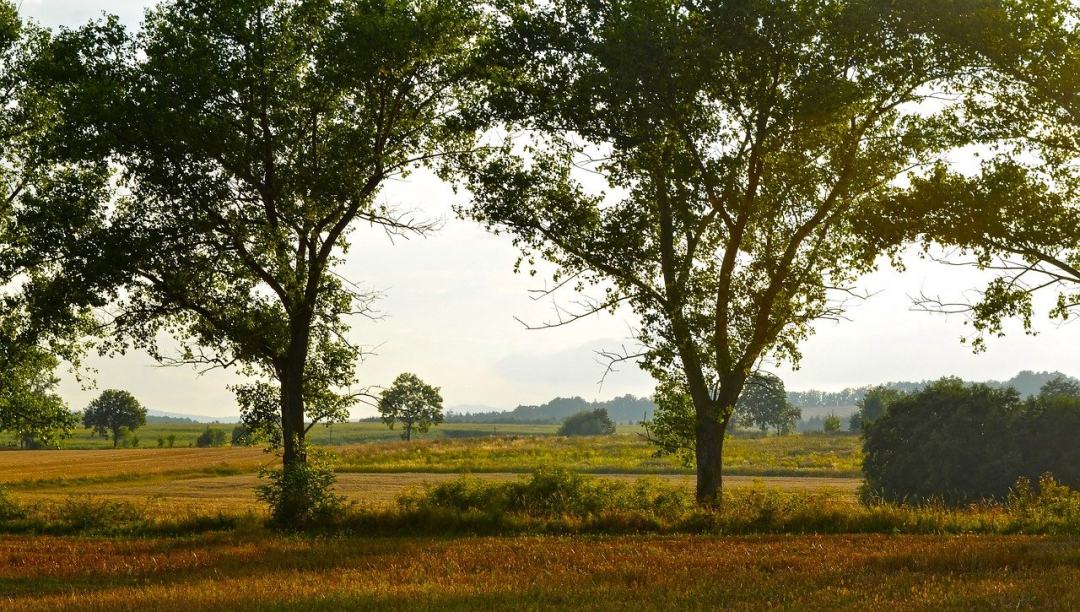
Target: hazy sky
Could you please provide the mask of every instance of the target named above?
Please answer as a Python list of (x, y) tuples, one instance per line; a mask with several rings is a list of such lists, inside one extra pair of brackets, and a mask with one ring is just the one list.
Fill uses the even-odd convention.
[[(354, 322), (353, 338), (376, 351), (359, 369), (364, 384), (386, 385), (401, 371), (411, 371), (443, 389), (446, 405), (485, 405), (502, 408), (543, 402), (556, 396), (580, 395), (591, 400), (626, 393), (649, 395), (653, 386), (648, 377), (633, 367), (608, 377), (602, 389), (597, 384), (604, 370), (595, 357), (596, 349), (616, 349), (626, 342), (632, 319), (625, 315), (596, 317), (556, 330), (526, 331), (514, 317), (538, 324), (550, 314), (551, 303), (533, 303), (528, 290), (541, 287), (543, 281), (511, 273), (516, 253), (506, 237), (490, 236), (473, 224), (455, 219), (450, 207), (459, 197), (431, 176), (421, 173), (388, 186), (381, 197), (388, 202), (446, 222), (434, 237), (391, 244), (380, 232), (360, 227), (354, 234), (344, 276), (386, 294), (380, 305), (384, 320)], [(1056, 325), (1040, 318), (1037, 337), (1026, 336), (1014, 325), (1008, 338), (991, 340), (988, 352), (976, 355), (958, 340), (965, 332), (962, 317), (938, 317), (911, 311), (909, 295), (924, 293), (955, 298), (984, 279), (976, 271), (947, 267), (912, 257), (904, 274), (886, 268), (860, 281), (860, 288), (876, 295), (848, 311), (849, 321), (819, 324), (818, 333), (803, 345), (804, 360), (798, 372), (784, 366), (769, 368), (783, 377), (789, 389), (833, 389), (892, 380), (918, 380), (955, 374), (970, 379), (1004, 379), (1022, 369), (1057, 370), (1080, 376), (1080, 325)], [(114, 360), (95, 360), (97, 388), (127, 388), (152, 409), (223, 417), (237, 412), (227, 385), (236, 380), (230, 373), (214, 372), (199, 377), (191, 369), (159, 368), (146, 355), (134, 354)], [(22, 12), (47, 26), (77, 25), (107, 12), (118, 14), (129, 27), (137, 26), (147, 0), (22, 0)], [(61, 394), (78, 409), (96, 393), (66, 379)], [(372, 414), (371, 408), (359, 408), (353, 415)]]

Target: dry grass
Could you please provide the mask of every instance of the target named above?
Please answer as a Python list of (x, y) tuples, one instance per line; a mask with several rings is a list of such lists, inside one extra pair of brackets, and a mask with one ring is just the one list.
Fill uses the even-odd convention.
[[(530, 472), (540, 467), (558, 467), (578, 472), (654, 474), (689, 473), (694, 472), (671, 457), (654, 457), (655, 447), (634, 433), (610, 436), (587, 438), (569, 438), (556, 436), (481, 438), (462, 440), (428, 440), (347, 447), (339, 449), (339, 471), (377, 472)], [(724, 466), (726, 474), (748, 476), (788, 476), (859, 477), (862, 458), (860, 438), (849, 435), (794, 435), (781, 437), (736, 437), (726, 440), (724, 448)]]
[(117, 479), (135, 479), (155, 476), (200, 473), (254, 472), (262, 465), (276, 461), (275, 457), (255, 448), (202, 448), (38, 451), (0, 451), (0, 482), (15, 483), (15, 482), (112, 478)]
[(239, 533), (183, 539), (0, 538), (0, 602), (12, 610), (49, 609), (108, 610), (146, 608), (221, 609), (535, 609), (559, 607), (594, 609), (703, 609), (723, 607), (754, 609), (1077, 609), (1080, 605), (1080, 543), (1075, 539), (1019, 536), (767, 536), (728, 538), (694, 537), (533, 537), (434, 539), (291, 538)]
[[(72, 496), (91, 496), (95, 498), (136, 502), (151, 501), (158, 505), (189, 511), (261, 511), (262, 507), (255, 498), (254, 487), (261, 482), (254, 473), (224, 476), (164, 476), (143, 479), (41, 483), (15, 488), (14, 493), (18, 499), (30, 502), (57, 502)], [(457, 479), (459, 475), (444, 473), (347, 473), (338, 475), (336, 490), (350, 500), (366, 506), (386, 506), (407, 490)], [(813, 491), (829, 489), (853, 499), (860, 480), (840, 478), (766, 477), (744, 477), (730, 476), (725, 479), (725, 485), (736, 489), (759, 485), (772, 489)], [(663, 481), (691, 491), (694, 485), (693, 477), (686, 475), (665, 475), (658, 477)], [(486, 481), (505, 481), (519, 478), (519, 473), (483, 473), (476, 476)], [(636, 480), (640, 476), (627, 474), (607, 474), (600, 478), (627, 481)]]

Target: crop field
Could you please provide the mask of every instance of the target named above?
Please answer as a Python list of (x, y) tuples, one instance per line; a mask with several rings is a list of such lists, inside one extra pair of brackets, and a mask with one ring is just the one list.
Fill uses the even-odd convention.
[(152, 607), (198, 609), (542, 609), (562, 606), (592, 609), (703, 609), (725, 607), (748, 609), (1016, 609), (1068, 610), (1080, 607), (1080, 544), (1074, 539), (1021, 536), (908, 536), (592, 537), (326, 538), (266, 537), (262, 534), (229, 533), (185, 538), (110, 538), (0, 537), (0, 601), (6, 608), (24, 610), (114, 610)]

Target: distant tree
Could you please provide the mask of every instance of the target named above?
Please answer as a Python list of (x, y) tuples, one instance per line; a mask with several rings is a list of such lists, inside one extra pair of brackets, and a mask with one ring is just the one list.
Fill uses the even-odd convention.
[(92, 401), (83, 414), (83, 423), (86, 428), (92, 429), (94, 435), (106, 436), (111, 433), (114, 447), (118, 447), (122, 436), (145, 424), (146, 420), (146, 408), (141, 405), (132, 394), (126, 391), (110, 389), (103, 392), (99, 397)]
[(849, 424), (849, 431), (860, 432), (866, 425), (875, 421), (883, 415), (890, 404), (903, 395), (903, 393), (895, 389), (884, 386), (870, 388), (856, 404), (858, 411), (851, 418)]
[(247, 424), (242, 423), (235, 426), (231, 433), (231, 446), (252, 446), (257, 443), (258, 436), (258, 432), (249, 427)]
[(1080, 381), (1062, 376), (1060, 376), (1047, 382), (1041, 389), (1039, 394), (1041, 398), (1045, 399), (1061, 397), (1076, 398), (1080, 398)]
[(201, 448), (212, 447), (220, 447), (225, 445), (226, 441), (226, 435), (224, 430), (218, 429), (212, 429), (208, 426), (203, 433), (198, 436), (196, 440), (196, 446)]
[(826, 433), (832, 433), (839, 432), (841, 428), (841, 421), (839, 417), (833, 414), (829, 414), (823, 421), (823, 431)]
[(790, 433), (801, 416), (801, 410), (789, 403), (783, 381), (777, 376), (767, 373), (756, 373), (749, 378), (736, 406), (736, 416), (740, 425), (758, 427), (763, 434), (771, 428), (779, 435)]
[(421, 433), (427, 432), (430, 426), (443, 423), (443, 400), (438, 388), (428, 385), (415, 375), (410, 373), (403, 373), (396, 378), (392, 385), (381, 393), (377, 406), (384, 423), (392, 430), (399, 421), (403, 428), (402, 439), (410, 440), (414, 430)]
[(598, 408), (591, 411), (584, 411), (570, 416), (565, 419), (556, 433), (562, 436), (591, 436), (610, 435), (615, 433), (616, 427), (614, 423), (610, 418), (606, 409)]

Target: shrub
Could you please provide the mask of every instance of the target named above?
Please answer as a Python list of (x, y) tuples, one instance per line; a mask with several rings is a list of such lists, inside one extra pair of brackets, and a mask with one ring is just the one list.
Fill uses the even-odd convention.
[(827, 433), (834, 433), (839, 432), (841, 425), (841, 421), (839, 417), (834, 414), (830, 414), (824, 419), (823, 426), (823, 431)]
[(220, 447), (225, 445), (226, 441), (226, 435), (224, 430), (214, 429), (207, 427), (205, 431), (198, 436), (196, 440), (196, 446), (200, 448), (215, 447)]
[(567, 436), (587, 436), (610, 435), (615, 433), (615, 425), (609, 417), (606, 409), (601, 408), (590, 411), (584, 411), (567, 417), (563, 422), (558, 431), (558, 435)]
[(334, 522), (345, 509), (344, 498), (332, 492), (336, 480), (328, 454), (317, 450), (300, 449), (308, 455), (306, 462), (290, 462), (281, 469), (268, 470), (264, 468), (260, 472), (260, 478), (266, 478), (267, 482), (256, 487), (256, 496), (270, 506), (272, 523), (281, 528), (298, 529)]
[(901, 396), (891, 403), (884, 415), (864, 428), (864, 471), (868, 493), (890, 501), (923, 501), (936, 499), (953, 504), (970, 503), (985, 499), (1004, 500), (1017, 478), (1023, 476), (1032, 479), (1050, 471), (1065, 484), (1074, 488), (1080, 486), (1080, 451), (1076, 442), (1080, 437), (1080, 398), (1058, 393), (1041, 395), (1023, 402), (1015, 391), (994, 389), (984, 385), (966, 385), (957, 378), (940, 380), (920, 392)]
[(172, 433), (170, 433), (166, 438), (167, 444), (169, 448), (173, 448), (176, 440), (176, 435)]
[(19, 503), (11, 496), (6, 487), (0, 485), (0, 521), (12, 520), (21, 518), (25, 515), (25, 511)]

